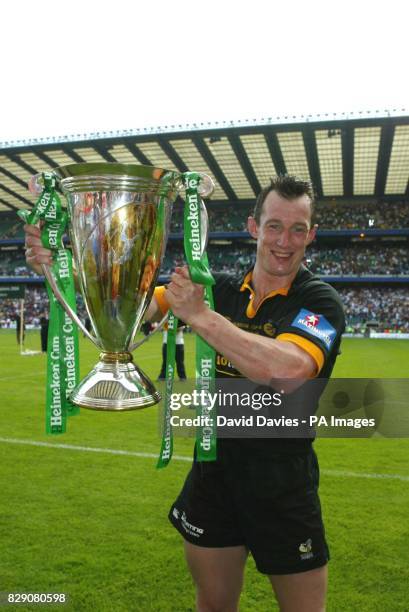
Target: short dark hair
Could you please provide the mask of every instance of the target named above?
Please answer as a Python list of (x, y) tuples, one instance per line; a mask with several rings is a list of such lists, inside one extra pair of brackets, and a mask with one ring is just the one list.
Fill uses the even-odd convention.
[(293, 200), (306, 194), (310, 199), (311, 213), (311, 226), (314, 213), (314, 192), (312, 184), (310, 181), (304, 180), (292, 175), (282, 174), (270, 179), (270, 184), (261, 191), (257, 197), (255, 207), (253, 212), (253, 216), (256, 221), (257, 225), (259, 225), (264, 202), (270, 192), (275, 191), (283, 198), (287, 200)]

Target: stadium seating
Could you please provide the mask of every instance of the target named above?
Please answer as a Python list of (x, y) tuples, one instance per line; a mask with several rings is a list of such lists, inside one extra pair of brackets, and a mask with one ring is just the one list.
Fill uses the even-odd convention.
[[(379, 328), (409, 332), (409, 228), (409, 202), (342, 204), (334, 202), (316, 205), (315, 218), (322, 232), (308, 250), (305, 263), (315, 273), (324, 278), (329, 277), (341, 295), (346, 309), (348, 332), (361, 332), (369, 322)], [(211, 268), (215, 271), (241, 274), (253, 264), (255, 256), (254, 243), (246, 231), (246, 221), (251, 212), (251, 207), (240, 205), (233, 210), (231, 206), (213, 206), (209, 203), (208, 207), (211, 233), (207, 251)], [(25, 265), (22, 224), (14, 213), (0, 213), (0, 282), (5, 282), (9, 279), (27, 279), (27, 285), (25, 305), (27, 323), (36, 325), (47, 306), (47, 295), (35, 273)], [(166, 279), (177, 264), (183, 263), (184, 258), (181, 234), (184, 220), (180, 204), (175, 206), (169, 243), (161, 270), (162, 279)], [(9, 327), (18, 310), (18, 304), (4, 299), (0, 304), (0, 326)], [(79, 301), (79, 312), (82, 319), (86, 316), (83, 304)], [(346, 279), (359, 281), (347, 284)], [(353, 229), (355, 236), (347, 235)]]
[[(366, 229), (370, 228), (379, 229), (409, 228), (409, 203), (403, 202), (376, 203), (372, 202), (363, 204), (351, 203), (318, 203), (315, 208), (315, 221), (320, 229), (333, 230)], [(248, 216), (252, 214), (253, 207), (240, 205), (233, 212), (231, 207), (213, 207), (210, 201), (208, 209), (210, 229), (214, 232), (219, 231), (228, 232), (245, 230)], [(183, 218), (180, 205), (176, 209), (172, 221), (171, 232), (182, 232)]]

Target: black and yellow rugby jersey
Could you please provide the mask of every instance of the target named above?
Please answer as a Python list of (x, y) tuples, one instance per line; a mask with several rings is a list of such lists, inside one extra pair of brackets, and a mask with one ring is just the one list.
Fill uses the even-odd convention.
[[(254, 292), (251, 283), (252, 270), (248, 272), (243, 279), (222, 274), (215, 275), (216, 281), (214, 292), (215, 310), (242, 330), (282, 341), (293, 342), (308, 352), (317, 364), (317, 376), (329, 379), (339, 351), (341, 336), (345, 328), (344, 310), (337, 292), (329, 285), (322, 281), (302, 265), (291, 286), (273, 291), (266, 295), (255, 310), (253, 306)], [(231, 376), (243, 377), (222, 355), (217, 354), (216, 368), (218, 377)]]
[[(244, 278), (226, 274), (215, 274), (216, 283), (213, 289), (215, 310), (239, 328), (249, 332), (283, 341), (293, 342), (309, 353), (317, 364), (317, 377), (330, 378), (339, 350), (342, 334), (345, 328), (344, 310), (338, 294), (333, 287), (322, 281), (302, 265), (291, 286), (272, 291), (264, 297), (256, 309), (253, 308), (254, 291), (251, 284), (252, 269), (247, 273)], [(216, 377), (244, 377), (221, 353), (216, 354)], [(154, 295), (163, 314), (169, 307), (164, 295), (165, 287), (156, 287)]]

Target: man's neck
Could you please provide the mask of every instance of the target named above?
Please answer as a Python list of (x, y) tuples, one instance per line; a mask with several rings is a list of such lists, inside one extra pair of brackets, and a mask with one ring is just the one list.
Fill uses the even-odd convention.
[(281, 276), (269, 274), (256, 265), (253, 270), (251, 281), (254, 290), (257, 297), (261, 300), (266, 295), (272, 291), (275, 291), (284, 288), (289, 288), (297, 274), (299, 271), (287, 276)]

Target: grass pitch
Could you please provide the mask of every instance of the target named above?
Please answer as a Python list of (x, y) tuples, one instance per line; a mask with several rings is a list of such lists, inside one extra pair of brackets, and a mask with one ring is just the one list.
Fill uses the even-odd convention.
[[(189, 466), (187, 461), (175, 459), (165, 471), (154, 469), (159, 446), (157, 408), (120, 414), (106, 414), (83, 410), (79, 416), (70, 419), (66, 435), (50, 437), (44, 434), (44, 414), (45, 355), (20, 356), (13, 332), (1, 331), (0, 336), (0, 462), (0, 591), (49, 593), (66, 592), (70, 599), (64, 610), (186, 612), (194, 609), (194, 590), (184, 564), (181, 538), (166, 520), (168, 508), (180, 489)], [(315, 445), (321, 464), (321, 497), (331, 553), (328, 612), (402, 611), (409, 610), (409, 520), (409, 440), (374, 437), (367, 439), (319, 439)], [(339, 377), (408, 377), (409, 341), (397, 341), (345, 339), (334, 374)], [(276, 609), (267, 579), (258, 574), (250, 558), (240, 608), (244, 612), (261, 612)], [(161, 339), (160, 334), (135, 354), (137, 361), (154, 380), (160, 369)], [(128, 451), (141, 455), (122, 455), (67, 448), (17, 444), (15, 440)], [(85, 376), (97, 359), (97, 352), (89, 342), (81, 341), (81, 373)], [(192, 450), (191, 439), (175, 438), (175, 455), (189, 458)], [(194, 337), (186, 335), (186, 361), (189, 375), (193, 377)], [(39, 332), (30, 332), (26, 343), (31, 349), (39, 348)], [(42, 605), (15, 607), (21, 610), (40, 610)]]

